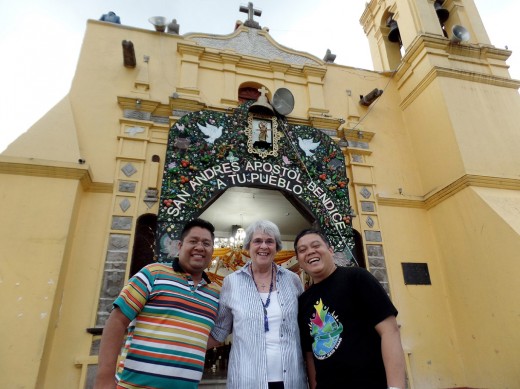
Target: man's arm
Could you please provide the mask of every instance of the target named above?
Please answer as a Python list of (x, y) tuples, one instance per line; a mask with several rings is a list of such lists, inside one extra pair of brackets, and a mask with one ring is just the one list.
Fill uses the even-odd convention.
[(391, 315), (376, 325), (375, 328), (381, 338), (381, 346), (382, 356), (386, 372), (387, 384), (390, 387), (396, 387), (401, 389), (405, 389), (405, 364), (404, 353), (401, 342), (399, 330), (395, 316)]
[(307, 370), (307, 375), (310, 389), (315, 389), (317, 384), (316, 381), (316, 372), (314, 363), (313, 354), (312, 352), (305, 352), (305, 359)]
[(94, 389), (115, 389), (116, 385), (114, 377), (115, 375), (118, 356), (120, 352), (124, 336), (130, 321), (121, 311), (117, 306), (111, 313), (105, 325), (101, 339), (97, 372)]
[(208, 350), (213, 348), (216, 347), (220, 346), (222, 343), (217, 340), (212, 336), (210, 335), (208, 339), (207, 348)]

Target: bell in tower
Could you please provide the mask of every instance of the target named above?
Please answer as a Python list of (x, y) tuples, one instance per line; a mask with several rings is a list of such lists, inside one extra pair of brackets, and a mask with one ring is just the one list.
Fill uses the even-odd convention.
[(442, 6), (445, 0), (436, 0), (434, 4), (434, 7), (440, 23), (442, 25), (448, 20), (449, 16), (449, 12), (446, 8), (442, 8)]
[(448, 38), (448, 34), (447, 34), (445, 26), (445, 22), (448, 20), (449, 16), (450, 15), (448, 10), (442, 7), (442, 6), (445, 1), (446, 0), (436, 0), (434, 4), (434, 7), (438, 18), (443, 32), (443, 35), (447, 38)]
[(389, 27), (390, 30), (388, 36), (388, 40), (392, 42), (401, 44), (401, 39), (399, 31), (398, 24), (394, 19), (393, 21), (393, 16), (389, 16), (386, 23), (387, 27)]

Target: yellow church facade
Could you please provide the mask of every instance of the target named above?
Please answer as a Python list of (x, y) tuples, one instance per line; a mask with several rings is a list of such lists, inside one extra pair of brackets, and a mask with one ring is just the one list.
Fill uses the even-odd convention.
[[(212, 115), (230, 123), (241, 113), (248, 93), (262, 88), (271, 104), (277, 90), (290, 90), (295, 106), (270, 124), (300, 130), (317, 143), (330, 145), (340, 178), (327, 184), (323, 193), (348, 193), (348, 198), (333, 197), (338, 219), (325, 202), (313, 207), (319, 191), (308, 182), (296, 188), (300, 161), (319, 167), (303, 143), (293, 142), (304, 159), (282, 162), (283, 146), (292, 140), (281, 128), (278, 143), (263, 157), (258, 149), (238, 145), (230, 151), (246, 157), (250, 154), (253, 168), (285, 171), (266, 184), (301, 201), (316, 218), (339, 229), (339, 243), (346, 235), (366, 267), (381, 281), (399, 310), (398, 321), (406, 355), (408, 388), (516, 388), (520, 383), (520, 299), (520, 172), (520, 114), (519, 81), (510, 78), (506, 61), (512, 52), (491, 45), (473, 0), (420, 1), (370, 0), (360, 20), (370, 45), (375, 71), (356, 69), (286, 48), (250, 19), (225, 36), (202, 34), (179, 35), (90, 19), (70, 93), (0, 155), (0, 248), (0, 297), (4, 310), (0, 348), (0, 388), (90, 388), (95, 371), (100, 334), (111, 303), (130, 274), (139, 227), (144, 217), (168, 214), (181, 218), (187, 208), (182, 201), (196, 196), (171, 195), (179, 211), (165, 209), (164, 173), (178, 167), (166, 163), (170, 155), (182, 162), (181, 127), (196, 115)], [(227, 149), (215, 174), (223, 183), (220, 192), (243, 183), (232, 181), (233, 156)], [(191, 217), (203, 212), (212, 200), (209, 194), (192, 207)], [(181, 173), (174, 172), (170, 182), (181, 185)], [(202, 174), (200, 169), (191, 176), (191, 182)], [(439, 7), (450, 15), (442, 18)], [(239, 119), (232, 127), (243, 128)]]

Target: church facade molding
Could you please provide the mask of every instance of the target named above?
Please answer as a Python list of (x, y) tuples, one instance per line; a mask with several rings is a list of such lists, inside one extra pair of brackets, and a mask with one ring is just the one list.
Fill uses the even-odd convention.
[(24, 176), (43, 177), (61, 179), (79, 180), (85, 191), (100, 193), (112, 193), (113, 183), (103, 183), (94, 181), (92, 177), (92, 173), (88, 165), (83, 162), (78, 162), (78, 164), (21, 157), (15, 157), (0, 155), (0, 174), (10, 174)]
[(505, 190), (520, 190), (520, 179), (500, 177), (491, 177), (487, 176), (466, 174), (443, 188), (434, 193), (417, 197), (415, 196), (400, 195), (400, 197), (377, 194), (377, 198), (378, 204), (386, 206), (391, 206), (407, 208), (419, 208), (427, 210), (431, 209), (442, 202), (469, 187), (474, 187), (491, 188)]

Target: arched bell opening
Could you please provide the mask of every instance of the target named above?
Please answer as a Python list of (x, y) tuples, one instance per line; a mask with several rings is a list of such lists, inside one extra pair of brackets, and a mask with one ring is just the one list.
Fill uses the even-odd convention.
[(398, 23), (394, 14), (388, 11), (384, 13), (380, 23), (380, 31), (383, 41), (388, 63), (388, 68), (395, 71), (401, 62), (403, 54), (403, 45)]

